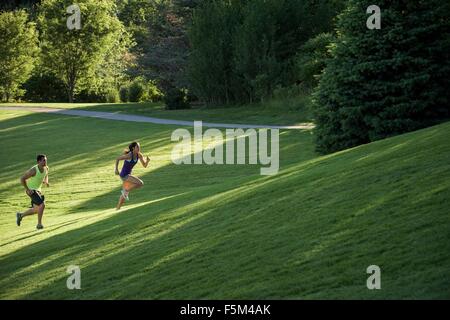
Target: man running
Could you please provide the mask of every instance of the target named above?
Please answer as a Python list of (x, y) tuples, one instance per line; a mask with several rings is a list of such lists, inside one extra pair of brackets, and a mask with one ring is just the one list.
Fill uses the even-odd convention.
[(26, 193), (31, 199), (31, 208), (24, 212), (23, 213), (19, 212), (16, 215), (16, 222), (19, 227), (22, 219), (26, 216), (38, 213), (38, 223), (36, 227), (38, 229), (43, 229), (42, 220), (43, 213), (45, 208), (44, 197), (41, 193), (42, 182), (49, 186), (48, 179), (48, 175), (49, 169), (47, 166), (47, 159), (46, 155), (41, 154), (37, 156), (37, 164), (30, 169), (22, 176), (20, 180), (26, 191)]

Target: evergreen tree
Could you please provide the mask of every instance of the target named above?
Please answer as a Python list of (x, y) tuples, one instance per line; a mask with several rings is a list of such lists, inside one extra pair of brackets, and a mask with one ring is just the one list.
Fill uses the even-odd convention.
[(370, 15), (365, 12), (372, 2), (368, 1), (350, 0), (347, 8), (339, 18), (337, 29), (337, 39), (333, 45), (332, 55), (321, 77), (319, 85), (315, 93), (316, 133), (317, 150), (321, 152), (332, 152), (398, 134), (422, 128), (449, 118), (450, 88), (450, 2), (437, 0), (421, 1), (378, 1), (378, 5), (381, 9), (381, 29), (370, 30), (365, 24)]

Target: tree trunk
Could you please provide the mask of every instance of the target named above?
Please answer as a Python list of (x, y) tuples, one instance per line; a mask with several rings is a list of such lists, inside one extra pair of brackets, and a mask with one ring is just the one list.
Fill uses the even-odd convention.
[(74, 92), (76, 84), (77, 77), (76, 76), (76, 70), (74, 65), (72, 65), (69, 70), (67, 78), (67, 87), (68, 93), (69, 103), (73, 103), (74, 101)]
[(69, 100), (69, 103), (73, 103), (73, 90), (71, 92), (70, 90), (68, 96)]
[(68, 85), (67, 88), (68, 93), (69, 103), (73, 103), (74, 101), (74, 96), (75, 82), (71, 80)]

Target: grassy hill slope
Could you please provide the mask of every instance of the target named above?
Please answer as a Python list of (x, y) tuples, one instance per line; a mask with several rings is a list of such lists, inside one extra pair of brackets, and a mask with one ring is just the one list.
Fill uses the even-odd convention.
[[(16, 111), (0, 111), (0, 147), (2, 151), (0, 179), (0, 298), (128, 299), (301, 299), (362, 298), (366, 299), (393, 298), (450, 298), (450, 219), (448, 203), (450, 196), (450, 123), (407, 134), (323, 157), (317, 156), (313, 151), (311, 132), (283, 131), (280, 137), (280, 174), (270, 177), (259, 176), (259, 166), (176, 166), (170, 162), (170, 135), (175, 127), (127, 123), (56, 115), (34, 114)], [(32, 165), (37, 152), (48, 154), (51, 188), (45, 188), (47, 203), (43, 232), (35, 231), (36, 217), (25, 218), (21, 227), (15, 226), (14, 213), (30, 204), (18, 182), (21, 174)], [(130, 194), (131, 199), (120, 213), (113, 210), (120, 193), (120, 182), (114, 174), (114, 159), (128, 143), (137, 138), (153, 159), (149, 169), (137, 168), (135, 173), (145, 181), (144, 188)], [(369, 291), (366, 286), (366, 268), (376, 264), (381, 268), (382, 290)], [(82, 290), (66, 289), (67, 267), (71, 265), (81, 266)]]

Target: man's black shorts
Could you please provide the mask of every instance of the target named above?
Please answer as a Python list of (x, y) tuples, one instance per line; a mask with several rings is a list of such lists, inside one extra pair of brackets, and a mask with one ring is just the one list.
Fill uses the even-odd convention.
[(34, 204), (39, 206), (40, 205), (45, 201), (45, 197), (39, 191), (33, 190), (31, 191), (33, 192), (31, 196), (30, 195), (31, 201), (31, 207)]

